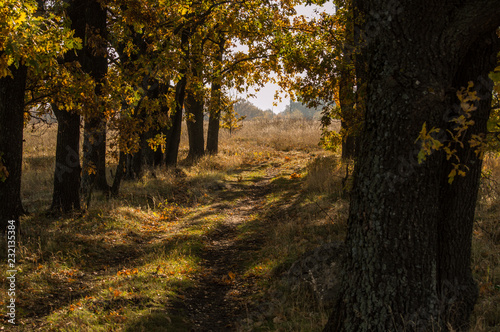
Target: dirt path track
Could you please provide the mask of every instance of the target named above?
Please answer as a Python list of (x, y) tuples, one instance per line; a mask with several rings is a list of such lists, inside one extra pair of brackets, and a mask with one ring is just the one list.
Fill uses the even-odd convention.
[(245, 277), (241, 275), (243, 268), (242, 264), (245, 256), (259, 248), (258, 240), (238, 239), (239, 232), (238, 227), (258, 211), (259, 204), (270, 190), (269, 177), (265, 177), (246, 185), (237, 183), (235, 187), (241, 192), (241, 197), (235, 199), (235, 204), (230, 206), (224, 205), (217, 213), (229, 216), (206, 238), (206, 246), (201, 257), (205, 273), (199, 275), (196, 280), (197, 286), (187, 290), (185, 296), (185, 305), (189, 319), (192, 321), (193, 326), (191, 331), (237, 331), (238, 319), (242, 318), (248, 308), (242, 298), (243, 295), (248, 294), (254, 286), (255, 279), (251, 277)]

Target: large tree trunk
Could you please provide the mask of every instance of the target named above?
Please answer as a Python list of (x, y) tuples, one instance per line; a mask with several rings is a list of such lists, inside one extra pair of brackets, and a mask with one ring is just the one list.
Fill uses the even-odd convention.
[[(476, 45), (472, 46), (470, 51), (464, 59), (454, 79), (453, 87), (457, 90), (467, 86), (469, 81), (473, 82), (481, 100), (476, 103), (477, 110), (471, 113), (474, 124), (465, 133), (462, 140), (464, 147), (456, 146), (458, 159), (469, 169), (465, 177), (456, 176), (450, 185), (446, 177), (454, 167), (450, 164), (443, 168), (444, 173), (442, 178), (440, 200), (441, 217), (438, 226), (438, 290), (441, 301), (442, 318), (456, 330), (464, 330), (468, 328), (470, 315), (474, 307), (478, 294), (477, 286), (473, 278), (470, 266), (472, 233), (482, 166), (482, 159), (474, 152), (475, 148), (470, 146), (469, 142), (473, 135), (480, 135), (487, 132), (487, 121), (491, 112), (492, 88), (493, 84), (487, 76), (497, 62), (496, 55), (500, 49), (500, 44), (495, 32), (480, 39)], [(451, 132), (456, 125), (449, 120), (464, 114), (455, 95), (450, 98), (454, 102), (445, 119)]]
[(80, 114), (69, 112), (65, 110), (59, 110), (55, 104), (52, 108), (56, 116), (58, 123), (56, 150), (56, 164), (54, 176), (54, 186), (51, 211), (58, 212), (67, 212), (80, 209), (80, 187), (81, 173), (79, 149), (80, 145)]
[(80, 54), (79, 59), (82, 65), (82, 69), (92, 77), (96, 83), (95, 95), (96, 99), (95, 105), (89, 110), (85, 112), (83, 169), (82, 180), (82, 188), (86, 193), (93, 188), (106, 192), (110, 190), (106, 177), (106, 122), (103, 116), (102, 102), (99, 101), (102, 96), (102, 87), (107, 71), (107, 49), (106, 40), (107, 36), (106, 15), (106, 9), (101, 6), (101, 3), (95, 0), (89, 0), (86, 4), (84, 10), (80, 15), (83, 15), (86, 23), (85, 38), (95, 42), (86, 44)]
[[(69, 111), (62, 109), (55, 102), (52, 107), (58, 121), (58, 130), (56, 148), (56, 162), (52, 203), (50, 210), (54, 212), (67, 212), (73, 209), (80, 210), (80, 188), (81, 172), (79, 151), (80, 139), (80, 115), (75, 111)], [(82, 4), (76, 1), (71, 1), (67, 10), (69, 18), (71, 19), (71, 27), (75, 32), (75, 36), (84, 39), (86, 32), (86, 23), (84, 15), (81, 16)], [(64, 62), (71, 62), (76, 61), (83, 62), (83, 57), (82, 50), (75, 52), (67, 52), (64, 57)], [(86, 4), (82, 6), (85, 8)]]
[(5, 168), (1, 170), (0, 179), (4, 177), (4, 181), (0, 181), (0, 234), (6, 232), (9, 220), (14, 220), (16, 225), (16, 232), (20, 231), (19, 217), (24, 212), (21, 200), (21, 184), (23, 141), (24, 115), (24, 101), (27, 73), (27, 69), (24, 65), (17, 68), (9, 67), (13, 77), (4, 77), (0, 79), (0, 157)]
[[(451, 242), (458, 243), (468, 237), (467, 229), (455, 227), (463, 218), (453, 222), (455, 235), (445, 235), (439, 232), (451, 232), (440, 227), (442, 212), (440, 202), (442, 196), (441, 183), (445, 180), (443, 170), (450, 166), (441, 154), (435, 153), (420, 165), (416, 160), (420, 147), (414, 143), (425, 122), (428, 128), (441, 126), (443, 117), (449, 106), (447, 94), (468, 50), (477, 45), (476, 41), (487, 33), (494, 31), (500, 23), (500, 13), (494, 0), (465, 1), (458, 5), (452, 0), (431, 4), (424, 0), (401, 3), (384, 0), (361, 1), (361, 10), (365, 15), (365, 53), (368, 66), (365, 122), (355, 172), (346, 242), (347, 251), (343, 269), (342, 288), (340, 298), (325, 331), (420, 331), (447, 328), (442, 316), (442, 303), (452, 302), (448, 294), (440, 291), (444, 278), (439, 272), (445, 261), (449, 265), (462, 265), (467, 258), (445, 250), (439, 242), (448, 236)], [(449, 258), (441, 257), (447, 251)]]

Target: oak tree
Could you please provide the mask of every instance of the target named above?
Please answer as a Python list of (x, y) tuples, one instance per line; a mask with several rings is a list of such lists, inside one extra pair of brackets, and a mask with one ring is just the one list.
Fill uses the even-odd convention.
[(465, 330), (477, 296), (477, 289), (470, 270), (470, 255), (472, 228), (481, 164), (470, 145), (464, 144), (460, 153), (468, 163), (470, 173), (449, 185), (448, 174), (453, 165), (442, 152), (433, 154), (422, 164), (417, 161), (419, 148), (415, 143), (423, 124), (443, 128), (461, 114), (456, 92), (472, 80), (483, 98), (472, 117), (476, 124), (470, 134), (483, 133), (490, 109), (489, 98), (492, 86), (486, 74), (494, 68), (499, 45), (495, 31), (500, 24), (500, 14), (497, 1), (443, 1), (436, 3), (415, 0), (403, 3), (387, 0), (354, 1), (363, 18), (363, 43), (361, 51), (367, 64), (366, 87), (366, 112), (351, 198), (341, 295), (325, 331), (365, 331), (454, 329)]

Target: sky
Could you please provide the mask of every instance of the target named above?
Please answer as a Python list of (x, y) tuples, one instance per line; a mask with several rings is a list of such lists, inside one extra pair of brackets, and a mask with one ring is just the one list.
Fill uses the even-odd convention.
[[(247, 97), (245, 94), (239, 97), (246, 99), (253, 104), (259, 108), (263, 110), (271, 109), (274, 113), (278, 113), (284, 111), (285, 107), (289, 104), (289, 97), (281, 93), (282, 101), (274, 100), (275, 92), (280, 88), (275, 84), (267, 84), (261, 89), (256, 93), (255, 97)], [(303, 6), (305, 5), (297, 6), (296, 9), (298, 14), (310, 17), (314, 17), (315, 15), (314, 10), (321, 10), (333, 13), (334, 9), (333, 3), (327, 2), (323, 7), (315, 6)], [(250, 88), (250, 93), (256, 92)], [(273, 102), (277, 104), (276, 106), (273, 106)]]

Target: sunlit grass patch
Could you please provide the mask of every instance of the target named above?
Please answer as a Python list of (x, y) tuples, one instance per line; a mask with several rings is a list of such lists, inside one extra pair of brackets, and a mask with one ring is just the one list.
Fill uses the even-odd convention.
[(473, 236), (472, 257), (472, 265), (473, 273), (479, 287), (479, 298), (473, 313), (472, 322), (472, 331), (499, 331), (500, 321), (500, 201), (500, 156), (497, 154), (486, 154), (483, 169), (483, 173), (476, 211), (476, 222), (474, 226)]
[[(21, 298), (19, 314), (21, 318), (37, 309), (27, 305), (32, 302), (42, 307), (41, 299), (52, 293), (54, 289), (63, 290), (64, 298), (53, 302), (54, 306), (40, 327), (42, 330), (93, 331), (122, 330), (124, 326), (137, 324), (143, 316), (148, 315), (157, 310), (164, 311), (172, 306), (183, 289), (192, 286), (192, 276), (200, 270), (196, 256), (202, 246), (201, 241), (196, 237), (186, 234), (173, 234), (148, 245), (143, 245), (136, 257), (128, 257), (130, 251), (126, 245), (122, 245), (120, 240), (126, 237), (126, 230), (116, 226), (95, 235), (72, 234), (72, 239), (81, 238), (90, 241), (77, 250), (69, 248), (69, 243), (60, 241), (52, 246), (52, 256), (34, 262), (22, 264), (19, 281), (37, 290), (26, 294), (26, 299)], [(178, 325), (187, 325), (180, 318), (172, 314), (163, 317), (168, 324), (173, 321)], [(102, 252), (97, 251), (95, 239), (105, 242), (102, 246), (109, 250)], [(99, 258), (91, 254), (102, 254), (102, 262), (90, 267), (90, 261), (99, 262)], [(137, 238), (149, 232), (141, 230), (134, 233)], [(81, 252), (83, 259), (72, 259), (76, 252)], [(103, 270), (95, 272), (99, 265)], [(133, 213), (144, 213), (138, 210)], [(133, 246), (139, 245), (134, 241)]]
[[(248, 265), (245, 274), (257, 277), (260, 289), (252, 296), (256, 302), (256, 307), (243, 322), (242, 331), (309, 331), (320, 330), (327, 320), (329, 313), (308, 290), (288, 289), (281, 283), (281, 277), (302, 254), (324, 243), (342, 240), (345, 234), (348, 211), (348, 202), (340, 198), (337, 193), (330, 192), (323, 187), (312, 191), (307, 185), (307, 176), (295, 176), (291, 174), (305, 174), (300, 172), (281, 174), (273, 178), (270, 184), (274, 190), (266, 195), (262, 207), (257, 214), (252, 217), (254, 221), (242, 226), (241, 238), (253, 236), (264, 241), (261, 248)], [(337, 176), (339, 169), (329, 168)], [(265, 305), (267, 313), (258, 309)], [(313, 176), (321, 177), (320, 171)], [(306, 169), (311, 170), (309, 165)]]

